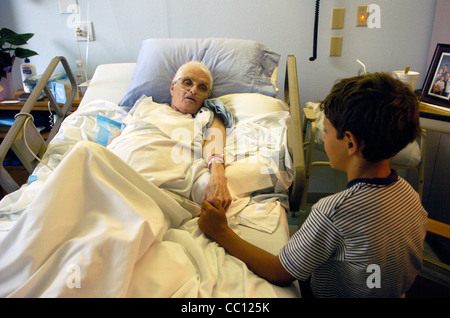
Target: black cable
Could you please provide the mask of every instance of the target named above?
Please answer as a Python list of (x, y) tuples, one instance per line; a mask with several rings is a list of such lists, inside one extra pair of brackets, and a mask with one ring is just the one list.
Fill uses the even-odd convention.
[(320, 4), (320, 0), (316, 0), (315, 11), (314, 31), (313, 40), (313, 56), (309, 58), (310, 61), (314, 61), (316, 59), (317, 55), (317, 46), (318, 30), (319, 14)]

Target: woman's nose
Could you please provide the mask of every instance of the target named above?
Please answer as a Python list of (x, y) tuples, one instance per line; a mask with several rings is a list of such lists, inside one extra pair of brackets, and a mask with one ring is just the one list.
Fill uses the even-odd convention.
[(198, 88), (196, 84), (195, 84), (190, 88), (190, 92), (193, 94), (197, 94), (198, 92)]

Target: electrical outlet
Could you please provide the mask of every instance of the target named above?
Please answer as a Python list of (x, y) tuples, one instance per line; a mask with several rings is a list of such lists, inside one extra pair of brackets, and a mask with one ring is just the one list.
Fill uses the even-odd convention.
[(367, 20), (369, 15), (368, 10), (368, 6), (366, 5), (362, 5), (357, 7), (356, 26), (365, 27), (367, 27)]
[(341, 36), (331, 36), (330, 39), (330, 49), (329, 56), (341, 56), (342, 48), (343, 37)]
[(343, 29), (344, 27), (344, 22), (345, 8), (333, 8), (332, 10), (332, 14), (331, 29)]
[(93, 25), (92, 22), (88, 21), (75, 21), (74, 23), (76, 35), (78, 40), (81, 41), (87, 41), (89, 35), (89, 41), (94, 41)]

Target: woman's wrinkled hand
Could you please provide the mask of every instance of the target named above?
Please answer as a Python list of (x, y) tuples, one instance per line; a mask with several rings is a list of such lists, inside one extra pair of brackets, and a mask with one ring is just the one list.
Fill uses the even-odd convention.
[(203, 193), (202, 201), (207, 201), (218, 209), (222, 208), (225, 213), (231, 205), (232, 199), (231, 195), (228, 188), (226, 175), (225, 177), (223, 164), (217, 163), (213, 163), (211, 167), (211, 176), (209, 181)]

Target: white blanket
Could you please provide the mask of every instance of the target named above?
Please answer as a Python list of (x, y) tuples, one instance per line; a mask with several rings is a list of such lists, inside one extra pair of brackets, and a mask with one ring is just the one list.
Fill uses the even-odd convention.
[[(115, 136), (128, 115), (127, 110), (105, 100), (96, 100), (84, 106), (68, 117), (49, 146), (41, 164), (35, 169), (27, 184), (0, 200), (0, 297), (21, 297), (281, 297), (299, 296), (296, 288), (278, 288), (259, 278), (247, 269), (243, 263), (230, 256), (220, 247), (208, 239), (199, 231), (196, 220), (163, 191), (157, 187), (154, 176), (138, 174), (139, 167), (132, 167), (103, 146)], [(280, 225), (281, 214), (285, 213), (282, 204), (288, 198), (283, 192), (288, 188), (292, 179), (291, 163), (285, 147), (286, 129), (289, 114), (283, 112), (276, 114), (260, 115), (240, 122), (227, 138), (226, 152), (231, 164), (226, 170), (230, 188), (235, 198), (228, 213), (230, 227), (256, 245), (276, 253), (287, 239), (285, 232), (275, 240), (280, 244), (273, 244), (272, 234)], [(187, 185), (192, 186), (194, 195), (201, 193), (209, 178), (205, 162), (198, 162)], [(187, 178), (183, 170), (174, 173), (162, 186), (182, 193), (187, 186), (179, 186), (177, 179)], [(250, 196), (254, 193), (275, 191), (279, 194)], [(143, 167), (149, 163), (143, 160)]]
[(91, 142), (84, 141), (77, 144), (48, 177), (39, 190), (46, 195), (36, 195), (34, 200), (0, 241), (0, 297), (253, 297), (298, 296), (294, 287), (281, 289), (256, 276), (241, 262), (225, 253), (224, 249), (205, 237), (198, 228), (195, 220), (163, 191), (147, 180), (106, 148)]
[[(137, 171), (158, 186), (177, 193), (200, 203), (203, 190), (209, 180), (209, 172), (205, 163), (199, 156), (195, 157), (196, 150), (183, 151), (193, 145), (198, 149), (202, 147), (199, 134), (211, 114), (206, 114), (199, 120), (191, 120), (196, 123), (188, 141), (171, 137), (180, 135), (171, 133), (186, 120), (183, 116), (174, 121), (165, 119), (166, 111), (159, 111), (157, 117), (148, 117), (154, 114), (151, 98), (143, 98), (128, 115), (128, 110), (114, 103), (101, 100), (93, 101), (69, 116), (63, 123), (59, 131), (50, 144), (43, 158), (43, 163), (38, 166), (30, 177), (29, 182), (0, 201), (0, 237), (8, 230), (38, 195), (47, 179), (79, 141), (86, 140), (106, 145), (120, 132), (122, 123), (127, 122), (132, 133), (127, 133), (125, 138), (116, 138), (108, 147)], [(242, 209), (242, 204), (235, 204), (231, 207), (239, 207), (240, 216), (235, 211), (231, 213), (237, 217), (235, 222), (271, 233), (279, 226), (276, 221), (281, 213), (280, 204), (284, 206), (287, 202), (287, 191), (293, 179), (292, 164), (287, 150), (286, 133), (289, 116), (288, 112), (278, 111), (250, 117), (239, 122), (234, 130), (229, 133), (225, 149), (228, 166), (226, 170), (228, 185), (234, 199), (247, 199), (247, 203), (254, 204), (253, 200), (249, 201), (250, 196), (260, 193), (277, 193), (278, 207), (269, 206), (265, 211), (253, 207)], [(173, 159), (172, 152), (179, 144), (184, 147), (182, 152), (195, 159), (180, 163)], [(142, 142), (149, 130), (159, 130), (149, 138)], [(170, 112), (170, 107), (156, 104), (156, 108), (164, 107)]]
[(191, 198), (191, 190), (195, 181), (203, 174), (209, 172), (202, 157), (203, 131), (212, 120), (214, 114), (206, 108), (202, 108), (195, 118), (189, 114), (183, 114), (166, 105), (153, 102), (151, 97), (146, 97), (138, 101), (124, 120), (124, 127), (120, 135), (109, 144), (107, 147), (155, 185), (179, 194), (187, 198)]

